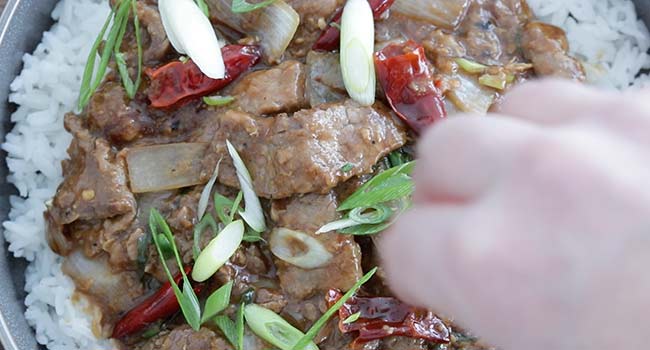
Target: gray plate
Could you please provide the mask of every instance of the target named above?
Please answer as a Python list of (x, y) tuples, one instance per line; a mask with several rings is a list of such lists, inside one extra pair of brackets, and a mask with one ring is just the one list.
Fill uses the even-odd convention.
[[(31, 53), (40, 41), (43, 32), (49, 29), (52, 24), (52, 20), (49, 16), (58, 0), (10, 0), (0, 18), (0, 101), (7, 101), (9, 86), (22, 67), (21, 59), (24, 53)], [(6, 248), (3, 236), (0, 234), (0, 282), (0, 317), (0, 340), (5, 350), (34, 350), (39, 349), (34, 337), (34, 333), (24, 319), (24, 271), (26, 264), (23, 260), (13, 258)], [(0, 221), (5, 221), (9, 209), (8, 196), (15, 192), (12, 186), (6, 183), (7, 168), (5, 161), (6, 154), (0, 151), (2, 160), (0, 167)], [(0, 104), (0, 117), (2, 121), (0, 125), (0, 141), (4, 142), (5, 132), (11, 128), (9, 117), (15, 107), (6, 102)], [(650, 0), (635, 0), (640, 16), (646, 23), (650, 23)]]

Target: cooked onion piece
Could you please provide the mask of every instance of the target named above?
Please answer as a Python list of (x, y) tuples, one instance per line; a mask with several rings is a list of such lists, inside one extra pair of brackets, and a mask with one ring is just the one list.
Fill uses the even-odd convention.
[(293, 265), (306, 269), (312, 269), (321, 267), (326, 265), (332, 260), (333, 256), (322, 244), (319, 240), (305, 233), (284, 228), (276, 228), (271, 234), (269, 241), (270, 248), (273, 254), (280, 259)]
[(265, 220), (259, 199), (253, 188), (252, 179), (249, 172), (234, 146), (228, 140), (226, 140), (228, 151), (233, 161), (242, 192), (244, 196), (245, 210), (238, 213), (250, 227), (257, 232), (262, 232), (266, 230)]
[(220, 43), (212, 26), (208, 18), (198, 5), (192, 0), (159, 0), (158, 5), (162, 23), (168, 38), (173, 47), (181, 54), (187, 54), (205, 75), (213, 79), (223, 79), (225, 76), (225, 64), (221, 54)]
[[(274, 346), (282, 350), (293, 350), (295, 346), (305, 335), (299, 330), (290, 324), (280, 316), (270, 310), (255, 304), (250, 304), (245, 307), (244, 313), (246, 322), (251, 330), (258, 336)], [(313, 341), (304, 346), (301, 350), (319, 350)]]
[(372, 10), (367, 0), (348, 0), (344, 8), (341, 23), (340, 60), (343, 79), (346, 90), (352, 99), (362, 105), (368, 106), (373, 104), (375, 100), (376, 82), (375, 68), (373, 59), (374, 45), (374, 20)]
[(135, 193), (155, 192), (185, 187), (200, 184), (201, 161), (206, 149), (206, 145), (202, 143), (175, 143), (169, 144), (137, 147), (127, 150), (126, 159), (131, 190)]
[(469, 0), (448, 0), (442, 1), (420, 0), (396, 0), (391, 9), (393, 11), (411, 17), (429, 22), (437, 26), (449, 29), (454, 29), (460, 22), (463, 17), (470, 2)]
[(485, 114), (492, 104), (496, 96), (496, 92), (494, 90), (481, 85), (475, 77), (470, 76), (463, 74), (459, 74), (454, 78), (457, 78), (460, 84), (458, 87), (450, 91), (447, 95), (460, 111), (480, 114)]
[(240, 220), (236, 220), (225, 227), (205, 248), (199, 255), (194, 265), (192, 272), (192, 279), (198, 282), (204, 282), (213, 275), (219, 268), (225, 264), (236, 251), (242, 241), (244, 233), (244, 223)]

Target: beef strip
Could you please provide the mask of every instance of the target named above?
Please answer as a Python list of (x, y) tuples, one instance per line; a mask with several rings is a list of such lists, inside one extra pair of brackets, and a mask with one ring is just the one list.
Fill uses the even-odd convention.
[(325, 52), (310, 51), (306, 58), (307, 70), (307, 80), (306, 85), (307, 89), (307, 93), (311, 107), (315, 107), (322, 104), (326, 103), (344, 101), (347, 97), (347, 93), (343, 81), (340, 65), (340, 59), (339, 55), (335, 53)]
[(305, 69), (302, 63), (295, 61), (286, 61), (281, 64), (272, 68), (251, 73), (242, 78), (237, 85), (233, 88), (232, 93), (236, 98), (235, 106), (244, 111), (259, 116), (283, 112), (293, 112), (308, 106), (305, 94)]
[[(298, 111), (291, 116), (282, 114), (272, 118), (257, 118), (246, 113), (230, 110), (223, 113), (214, 113), (207, 117), (205, 126), (196, 136), (195, 141), (212, 143), (203, 166), (205, 179), (211, 175), (218, 160), (223, 158), (218, 180), (227, 186), (238, 187), (238, 182), (230, 157), (226, 156), (225, 140), (229, 139), (238, 150), (252, 176), (256, 193), (262, 197), (275, 199), (288, 197), (294, 194), (315, 192), (326, 193), (340, 182), (357, 175), (371, 172), (373, 166), (379, 159), (406, 142), (406, 136), (401, 125), (396, 122), (389, 111), (380, 102), (371, 107), (362, 107), (350, 100), (344, 103), (324, 105), (315, 109)], [(353, 169), (346, 173), (340, 169), (347, 164), (353, 165)]]
[(362, 276), (360, 247), (354, 242), (353, 236), (347, 235), (341, 235), (333, 232), (318, 235), (314, 234), (320, 227), (329, 222), (337, 220), (340, 216), (336, 210), (338, 204), (334, 193), (324, 195), (312, 194), (272, 202), (271, 216), (276, 226), (303, 232), (316, 238), (333, 256), (331, 262), (324, 267), (313, 269), (303, 269), (280, 260), (276, 259), (278, 277), (283, 290), (291, 297), (301, 299), (311, 296), (318, 292), (323, 292), (331, 288), (347, 290)]
[(144, 48), (143, 55), (143, 60), (145, 65), (149, 66), (160, 63), (171, 49), (171, 45), (168, 39), (165, 31), (157, 8), (157, 4), (151, 1), (137, 1), (138, 18), (143, 28), (145, 29), (142, 44)]
[(117, 235), (122, 235), (122, 231), (127, 228), (135, 216), (136, 210), (136, 201), (128, 187), (124, 160), (113, 151), (106, 140), (92, 136), (81, 119), (73, 115), (67, 115), (65, 119), (66, 129), (75, 136), (68, 150), (71, 159), (62, 162), (64, 179), (45, 215), (48, 222), (49, 236), (58, 237), (68, 234), (73, 223), (84, 223), (99, 222), (92, 231), (96, 232), (99, 242), (99, 246), (110, 246)]
[(129, 102), (121, 83), (112, 81), (106, 81), (92, 97), (88, 106), (87, 117), (89, 127), (94, 131), (105, 134), (106, 138), (115, 143), (123, 143), (133, 141), (141, 137), (142, 134), (153, 128), (154, 121), (135, 104)]
[(569, 55), (568, 51), (569, 47), (567, 39), (563, 30), (557, 27), (541, 22), (531, 22), (526, 25), (522, 41), (525, 56), (532, 61), (536, 74), (542, 76), (551, 76), (581, 81), (585, 81), (585, 73), (582, 64), (575, 58)]
[(142, 350), (233, 350), (233, 347), (224, 339), (211, 330), (204, 327), (197, 331), (195, 331), (186, 325), (181, 325), (168, 332), (161, 333), (147, 342), (142, 346), (137, 349)]

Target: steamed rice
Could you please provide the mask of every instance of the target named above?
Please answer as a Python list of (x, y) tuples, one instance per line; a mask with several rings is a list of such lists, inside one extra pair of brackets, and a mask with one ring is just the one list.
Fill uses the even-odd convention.
[[(27, 259), (30, 263), (26, 273), (26, 319), (35, 329), (37, 341), (51, 349), (92, 349), (107, 348), (110, 344), (106, 341), (99, 341), (93, 336), (91, 319), (83, 311), (83, 302), (72, 303), (73, 282), (61, 272), (61, 258), (50, 250), (45, 239), (43, 213), (46, 201), (51, 199), (62, 179), (60, 162), (64, 159), (71, 136), (63, 129), (63, 115), (74, 108), (82, 74), (90, 48), (109, 10), (107, 1), (92, 0), (62, 0), (51, 15), (57, 22), (50, 31), (44, 33), (42, 41), (33, 54), (24, 56), (24, 69), (11, 85), (10, 101), (20, 106), (10, 119), (15, 125), (2, 147), (8, 154), (7, 163), (10, 170), (9, 182), (15, 185), (21, 195), (10, 198), (11, 210), (8, 221), (3, 223), (5, 237), (14, 256)], [(585, 62), (589, 81), (600, 86), (622, 89), (633, 85), (639, 87), (650, 86), (650, 78), (646, 75), (637, 77), (640, 70), (650, 68), (650, 35), (646, 26), (638, 20), (631, 0), (528, 0), (531, 7), (541, 19), (565, 29), (574, 54)]]

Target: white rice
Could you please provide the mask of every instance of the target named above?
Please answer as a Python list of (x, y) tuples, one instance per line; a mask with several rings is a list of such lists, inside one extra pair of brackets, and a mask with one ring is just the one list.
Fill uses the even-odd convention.
[[(107, 342), (96, 340), (91, 331), (91, 319), (82, 311), (83, 305), (72, 303), (73, 283), (60, 271), (61, 259), (50, 251), (45, 239), (43, 213), (46, 201), (51, 198), (62, 179), (60, 162), (66, 157), (66, 150), (71, 139), (63, 127), (63, 116), (75, 106), (82, 73), (90, 47), (109, 11), (106, 0), (61, 0), (51, 16), (58, 21), (49, 32), (44, 33), (42, 42), (33, 54), (24, 56), (24, 69), (12, 84), (10, 100), (20, 106), (10, 119), (16, 124), (2, 146), (8, 153), (7, 161), (11, 174), (8, 180), (18, 188), (20, 195), (11, 197), (11, 210), (8, 221), (3, 223), (5, 237), (10, 244), (9, 249), (15, 256), (27, 259), (30, 263), (26, 273), (26, 319), (35, 328), (37, 341), (52, 350), (87, 349), (107, 348)], [(527, 0), (540, 18), (566, 29), (573, 52), (586, 62), (590, 82), (603, 86), (622, 89), (634, 83), (639, 70), (650, 68), (650, 35), (647, 28), (638, 20), (631, 0)], [(636, 86), (650, 86), (650, 78), (644, 76), (636, 79)]]

